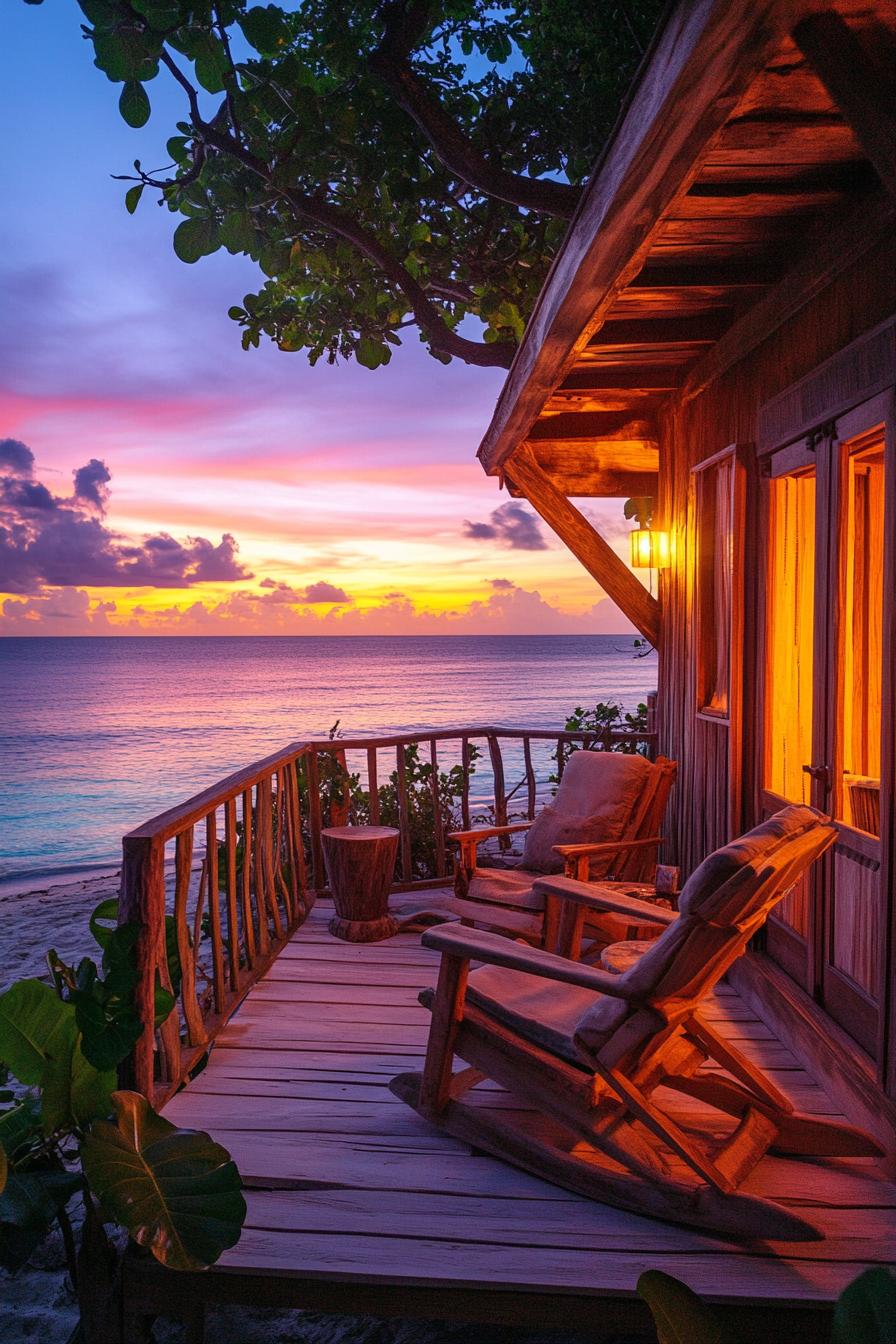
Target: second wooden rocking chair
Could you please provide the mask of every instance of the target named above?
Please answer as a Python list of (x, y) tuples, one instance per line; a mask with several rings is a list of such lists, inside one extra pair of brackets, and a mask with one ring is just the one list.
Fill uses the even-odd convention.
[[(638, 1212), (739, 1237), (790, 1240), (819, 1239), (817, 1228), (796, 1213), (738, 1188), (768, 1150), (811, 1157), (873, 1155), (881, 1151), (870, 1137), (848, 1125), (797, 1113), (786, 1096), (703, 1015), (700, 1006), (799, 876), (832, 844), (837, 832), (817, 811), (791, 806), (705, 860), (690, 878), (681, 895), (679, 915), (563, 878), (546, 878), (540, 885), (546, 896), (599, 908), (602, 901), (625, 914), (667, 925), (659, 937), (625, 973), (615, 975), (487, 932), (447, 924), (424, 934), (422, 942), (442, 953), (438, 987), (419, 996), (433, 1013), (424, 1071), (394, 1078), (391, 1090), (450, 1134), (571, 1190)], [(523, 1102), (519, 1111), (473, 1106), (461, 1098), (485, 1077), (495, 1080)], [(697, 1103), (697, 1117), (680, 1118), (682, 1100)], [(470, 1066), (453, 1073), (455, 1055)]]

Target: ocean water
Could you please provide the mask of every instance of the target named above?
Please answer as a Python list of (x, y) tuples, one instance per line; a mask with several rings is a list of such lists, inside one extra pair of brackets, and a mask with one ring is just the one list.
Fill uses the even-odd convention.
[[(346, 735), (492, 723), (523, 727), (561, 727), (573, 707), (611, 699), (632, 710), (656, 684), (656, 657), (637, 658), (627, 636), (498, 636), (490, 637), (0, 638), (0, 884), (117, 864), (123, 832), (249, 763), (304, 737), (325, 736), (337, 719)], [(474, 792), (489, 793), (488, 758), (478, 764)], [(548, 777), (547, 747), (535, 759), (540, 776)], [(513, 751), (508, 758), (508, 785), (515, 783)], [(458, 758), (449, 747), (443, 754), (446, 767)]]

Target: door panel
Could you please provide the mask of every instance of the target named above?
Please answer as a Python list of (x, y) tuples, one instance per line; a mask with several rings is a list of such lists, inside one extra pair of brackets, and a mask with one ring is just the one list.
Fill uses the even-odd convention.
[(811, 436), (803, 453), (791, 446), (782, 454), (779, 473), (770, 482), (766, 605), (764, 803), (767, 813), (784, 802), (807, 802), (832, 815), (840, 832), (835, 846), (778, 908), (768, 927), (768, 951), (870, 1054), (875, 1052), (879, 1011), (879, 947), (883, 936), (880, 828), (882, 685), (884, 665), (884, 428), (871, 404), (845, 415), (822, 436)]
[[(816, 548), (816, 469), (801, 466), (798, 471), (770, 481), (766, 632), (766, 687), (764, 809), (766, 816), (788, 803), (810, 803), (812, 781), (802, 766), (813, 759), (814, 631)], [(800, 985), (811, 990), (810, 907), (813, 897), (806, 877), (783, 900), (768, 921), (767, 950)]]

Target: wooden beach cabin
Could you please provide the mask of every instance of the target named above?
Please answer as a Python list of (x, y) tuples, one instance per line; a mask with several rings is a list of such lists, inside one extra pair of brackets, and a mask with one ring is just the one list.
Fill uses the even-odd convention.
[[(894, 798), (896, 635), (896, 14), (890, 0), (684, 0), (668, 14), (551, 271), (479, 452), (485, 470), (534, 507), (660, 653), (658, 719), (644, 745), (679, 762), (664, 858), (688, 871), (709, 851), (787, 801), (809, 801), (835, 818), (837, 844), (786, 901), (714, 999), (713, 1021), (808, 1112), (849, 1117), (896, 1155), (896, 802)], [(240, 1243), (206, 1274), (173, 1275), (140, 1254), (128, 1257), (124, 1283), (129, 1317), (174, 1312), (192, 1319), (198, 1339), (207, 1305), (238, 1302), (483, 1322), (652, 1333), (634, 1286), (644, 1268), (667, 1269), (736, 1318), (744, 1340), (767, 1340), (797, 1328), (805, 1341), (826, 1341), (833, 1300), (863, 1268), (896, 1258), (896, 1187), (874, 1162), (763, 1160), (751, 1188), (817, 1220), (824, 1241), (736, 1243), (581, 1199), (444, 1135), (391, 1096), (389, 1078), (420, 1065), (429, 1023), (416, 993), (434, 982), (438, 959), (409, 931), (376, 945), (349, 945), (330, 936), (319, 832), (335, 805), (324, 774), (334, 743), (300, 742), (143, 825), (125, 838), (122, 918), (139, 920), (143, 1030), (129, 1074), (178, 1123), (208, 1129), (233, 1152), (245, 1179), (250, 1214)], [(579, 510), (579, 499), (654, 497), (653, 543), (671, 552), (653, 598)], [(404, 747), (422, 734), (339, 742), (377, 800), (377, 781), (394, 771), (401, 836), (395, 913), (417, 904)], [(421, 735), (421, 758), (467, 762), (474, 742), (490, 753), (498, 817), (509, 801), (502, 748), (523, 751), (526, 811), (535, 809), (534, 733), (470, 725)], [(165, 976), (165, 888), (181, 948), (180, 1018), (152, 1031), (154, 974)], [(450, 858), (437, 822), (433, 885), (450, 883)], [(514, 1107), (513, 1097), (497, 1088), (480, 1095), (484, 1107)], [(472, 811), (468, 779), (460, 804), (466, 829)], [(200, 942), (211, 947), (211, 966), (198, 966)]]
[[(659, 750), (679, 762), (669, 857), (689, 872), (702, 856), (787, 802), (808, 802), (835, 817), (840, 835), (834, 850), (770, 921), (764, 948), (734, 972), (736, 987), (787, 1044), (828, 1080), (839, 1101), (892, 1143), (896, 1113), (896, 817), (894, 793), (896, 726), (896, 12), (890, 4), (791, 5), (736, 3), (722, 6), (680, 4), (670, 17), (550, 274), (478, 455), (485, 470), (533, 506), (659, 652)], [(659, 570), (659, 598), (648, 593), (575, 506), (579, 496), (653, 496), (655, 529), (671, 563)]]

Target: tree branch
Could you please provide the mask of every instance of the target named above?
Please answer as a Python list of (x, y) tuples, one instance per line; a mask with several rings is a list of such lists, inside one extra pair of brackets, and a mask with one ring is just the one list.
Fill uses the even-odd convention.
[(237, 159), (263, 180), (270, 191), (288, 203), (296, 215), (347, 242), (377, 267), (402, 293), (417, 324), (435, 349), (476, 366), (508, 368), (515, 352), (514, 344), (507, 342), (478, 342), (459, 336), (445, 321), (422, 287), (398, 260), (381, 245), (374, 235), (348, 213), (320, 198), (277, 183), (271, 170), (229, 134), (214, 124), (205, 122), (199, 114), (195, 92), (168, 54), (163, 53), (165, 64), (192, 96), (194, 130), (206, 145)]
[(506, 170), (485, 157), (445, 112), (410, 66), (409, 55), (426, 26), (428, 4), (415, 0), (407, 7), (399, 1), (383, 7), (381, 14), (386, 29), (380, 46), (369, 58), (370, 67), (389, 87), (399, 103), (428, 139), (438, 157), (449, 170), (471, 186), (487, 195), (519, 207), (568, 219), (572, 217), (581, 196), (580, 188), (546, 179), (535, 179)]

